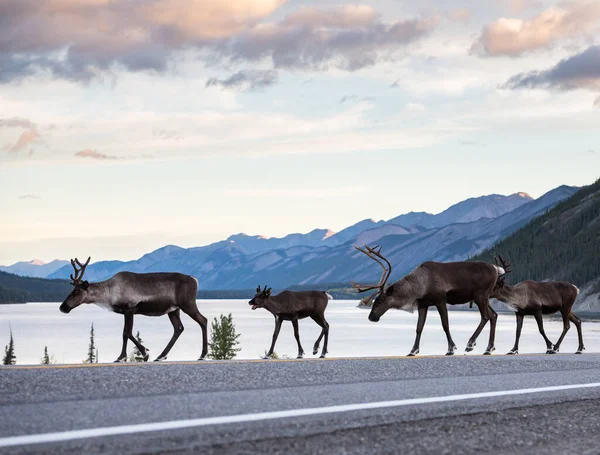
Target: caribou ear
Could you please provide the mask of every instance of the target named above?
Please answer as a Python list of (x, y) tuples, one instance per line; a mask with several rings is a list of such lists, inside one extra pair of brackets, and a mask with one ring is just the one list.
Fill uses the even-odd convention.
[(85, 280), (80, 283), (80, 287), (85, 290), (87, 290), (89, 286), (89, 282), (86, 280)]
[(256, 293), (260, 293), (261, 292), (261, 288), (259, 284), (256, 290)]

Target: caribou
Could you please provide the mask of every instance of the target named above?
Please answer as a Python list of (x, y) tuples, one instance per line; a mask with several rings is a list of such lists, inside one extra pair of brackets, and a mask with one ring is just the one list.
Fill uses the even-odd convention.
[(472, 351), (476, 344), (476, 340), (489, 320), (490, 330), (489, 343), (483, 355), (490, 355), (495, 349), (495, 334), (497, 314), (489, 305), (489, 298), (498, 278), (505, 273), (501, 267), (483, 262), (456, 262), (450, 263), (424, 262), (400, 280), (386, 287), (387, 282), (392, 272), (392, 264), (382, 255), (380, 246), (373, 247), (354, 247), (379, 264), (384, 271), (378, 284), (362, 285), (352, 282), (351, 286), (360, 293), (372, 290), (377, 291), (366, 299), (367, 304), (373, 303), (368, 319), (373, 322), (378, 322), (385, 312), (391, 308), (396, 308), (411, 312), (418, 309), (418, 318), (415, 342), (408, 356), (414, 356), (419, 353), (421, 336), (429, 307), (435, 306), (440, 315), (442, 326), (447, 338), (448, 348), (446, 355), (453, 355), (456, 350), (456, 346), (451, 336), (449, 328), (447, 304), (453, 305), (475, 302), (481, 315), (480, 323), (466, 345), (466, 352)]
[[(547, 349), (546, 354), (558, 354), (561, 343), (570, 327), (570, 322), (574, 323), (577, 329), (579, 345), (576, 354), (581, 354), (584, 349), (581, 320), (572, 312), (572, 308), (579, 293), (579, 289), (571, 283), (560, 281), (539, 282), (527, 280), (513, 286), (506, 284), (504, 275), (498, 279), (491, 297), (503, 302), (506, 306), (515, 312), (516, 318), (516, 337), (514, 345), (508, 355), (518, 354), (519, 344), (524, 317), (531, 314), (535, 317), (540, 333), (544, 339)], [(561, 312), (563, 323), (563, 332), (554, 346), (544, 332), (543, 314), (552, 314)], [(509, 273), (511, 265), (499, 255), (495, 257), (496, 264)]]
[(300, 342), (298, 320), (310, 317), (323, 329), (313, 347), (313, 355), (317, 354), (321, 340), (325, 338), (320, 358), (324, 358), (327, 353), (329, 330), (329, 324), (325, 318), (324, 313), (329, 301), (333, 297), (329, 294), (321, 291), (304, 291), (300, 292), (284, 291), (272, 297), (272, 290), (265, 285), (263, 290), (259, 285), (256, 290), (256, 295), (248, 302), (252, 309), (263, 308), (272, 313), (275, 319), (275, 327), (270, 348), (264, 358), (266, 359), (272, 356), (283, 320), (288, 320), (292, 322), (298, 349), (297, 359), (303, 358), (304, 352)]
[(106, 281), (91, 283), (82, 279), (91, 257), (83, 264), (76, 258), (71, 260), (75, 274), (70, 276), (73, 289), (60, 307), (60, 311), (67, 314), (79, 305), (92, 303), (116, 313), (124, 315), (124, 322), (122, 350), (115, 362), (122, 362), (127, 360), (126, 348), (128, 339), (132, 341), (140, 351), (145, 362), (149, 359), (150, 352), (132, 335), (134, 315), (159, 316), (168, 315), (174, 329), (173, 336), (163, 351), (154, 361), (160, 361), (165, 359), (184, 329), (180, 317), (181, 310), (199, 324), (202, 330), (203, 345), (200, 360), (204, 359), (208, 351), (207, 332), (207, 320), (198, 310), (196, 300), (198, 282), (194, 277), (178, 273), (145, 273), (119, 272)]

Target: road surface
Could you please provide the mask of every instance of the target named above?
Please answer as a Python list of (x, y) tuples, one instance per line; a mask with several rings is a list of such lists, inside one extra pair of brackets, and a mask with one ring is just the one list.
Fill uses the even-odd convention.
[(177, 362), (137, 364), (0, 367), (0, 453), (215, 453), (316, 453), (339, 454), (396, 453), (599, 453), (600, 444), (600, 354), (560, 355), (417, 357), (283, 361)]

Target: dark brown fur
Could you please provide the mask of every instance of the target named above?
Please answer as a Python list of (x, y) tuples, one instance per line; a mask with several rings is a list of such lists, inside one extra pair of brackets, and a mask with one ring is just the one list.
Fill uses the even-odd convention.
[(447, 304), (451, 305), (468, 303), (474, 301), (480, 311), (481, 322), (467, 344), (466, 351), (471, 351), (475, 347), (477, 338), (488, 321), (490, 321), (490, 333), (489, 342), (484, 354), (490, 354), (494, 349), (495, 333), (497, 314), (489, 305), (489, 297), (501, 271), (498, 267), (484, 262), (459, 262), (449, 263), (425, 262), (406, 276), (378, 294), (369, 315), (369, 320), (377, 322), (386, 311), (392, 307), (409, 311), (418, 310), (418, 319), (415, 342), (408, 356), (415, 356), (419, 351), (421, 334), (426, 320), (428, 308), (434, 305), (440, 314), (442, 325), (447, 337), (448, 347), (447, 355), (452, 355), (456, 349), (449, 330)]
[[(570, 321), (574, 323), (578, 332), (579, 346), (576, 353), (580, 354), (584, 349), (581, 320), (571, 311), (579, 292), (578, 288), (571, 283), (560, 281), (546, 282), (524, 281), (514, 286), (506, 285), (501, 279), (490, 296), (502, 301), (510, 308), (515, 311), (517, 324), (515, 345), (508, 354), (517, 354), (524, 316), (533, 315), (537, 322), (539, 330), (547, 345), (547, 353), (552, 354), (558, 352), (561, 344), (570, 326)], [(542, 315), (560, 312), (563, 320), (563, 332), (554, 346), (545, 334)]]
[(256, 295), (249, 303), (253, 309), (260, 308), (264, 308), (273, 314), (275, 318), (275, 330), (273, 335), (271, 347), (265, 357), (270, 357), (273, 353), (283, 320), (288, 320), (292, 322), (294, 330), (294, 334), (298, 347), (298, 358), (302, 358), (304, 354), (299, 337), (298, 320), (309, 317), (313, 319), (322, 329), (321, 333), (314, 345), (313, 350), (313, 355), (317, 354), (320, 342), (324, 336), (324, 343), (320, 358), (324, 358), (327, 352), (329, 329), (329, 324), (326, 320), (324, 314), (326, 308), (330, 297), (327, 293), (320, 291), (304, 291), (300, 292), (284, 291), (272, 297), (270, 288), (261, 290), (259, 285)]

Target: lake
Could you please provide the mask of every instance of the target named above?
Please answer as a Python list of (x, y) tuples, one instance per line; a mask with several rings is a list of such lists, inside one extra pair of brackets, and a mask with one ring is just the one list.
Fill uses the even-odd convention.
[[(94, 323), (95, 332), (100, 362), (112, 362), (120, 352), (122, 340), (123, 317), (92, 305), (83, 305), (67, 315), (58, 311), (59, 303), (31, 303), (18, 305), (0, 305), (0, 346), (2, 350), (9, 340), (9, 324), (12, 328), (18, 364), (39, 364), (46, 344), (57, 363), (80, 363), (86, 356), (89, 340), (90, 324)], [(395, 310), (388, 311), (377, 324), (367, 320), (368, 310), (357, 308), (358, 301), (333, 300), (329, 304), (326, 315), (330, 325), (329, 357), (356, 357), (405, 355), (410, 351), (414, 338), (417, 315)], [(222, 314), (231, 313), (238, 332), (241, 350), (236, 358), (257, 359), (269, 348), (274, 327), (274, 317), (264, 309), (251, 310), (246, 300), (202, 300), (197, 302), (201, 313), (210, 320)], [(145, 346), (151, 350), (151, 359), (155, 358), (163, 349), (172, 335), (172, 327), (168, 317), (135, 316), (134, 334), (139, 330)], [(198, 325), (186, 315), (181, 315), (185, 330), (171, 351), (168, 360), (196, 360), (201, 352), (201, 331)], [(449, 311), (450, 330), (458, 347), (457, 355), (462, 355), (467, 341), (479, 322), (479, 313), (475, 311)], [(446, 341), (437, 311), (433, 308), (429, 313), (421, 341), (421, 355), (440, 355), (446, 352)], [(497, 327), (495, 354), (504, 354), (512, 348), (515, 334), (515, 317), (511, 314), (500, 314)], [(545, 353), (545, 344), (532, 317), (526, 317), (520, 344), (520, 353)], [(295, 357), (297, 351), (291, 323), (284, 321), (275, 350), (281, 356)], [(300, 337), (308, 358), (312, 356), (312, 347), (321, 329), (310, 319), (300, 320)], [(595, 322), (583, 322), (584, 340), (588, 352), (600, 352), (600, 325)], [(574, 353), (577, 347), (576, 329), (573, 324), (560, 350), (564, 353)], [(554, 343), (562, 331), (562, 321), (545, 319), (546, 333)], [(474, 354), (482, 354), (487, 344), (489, 330), (486, 326), (479, 338)], [(127, 352), (133, 351), (133, 344), (129, 342)]]

